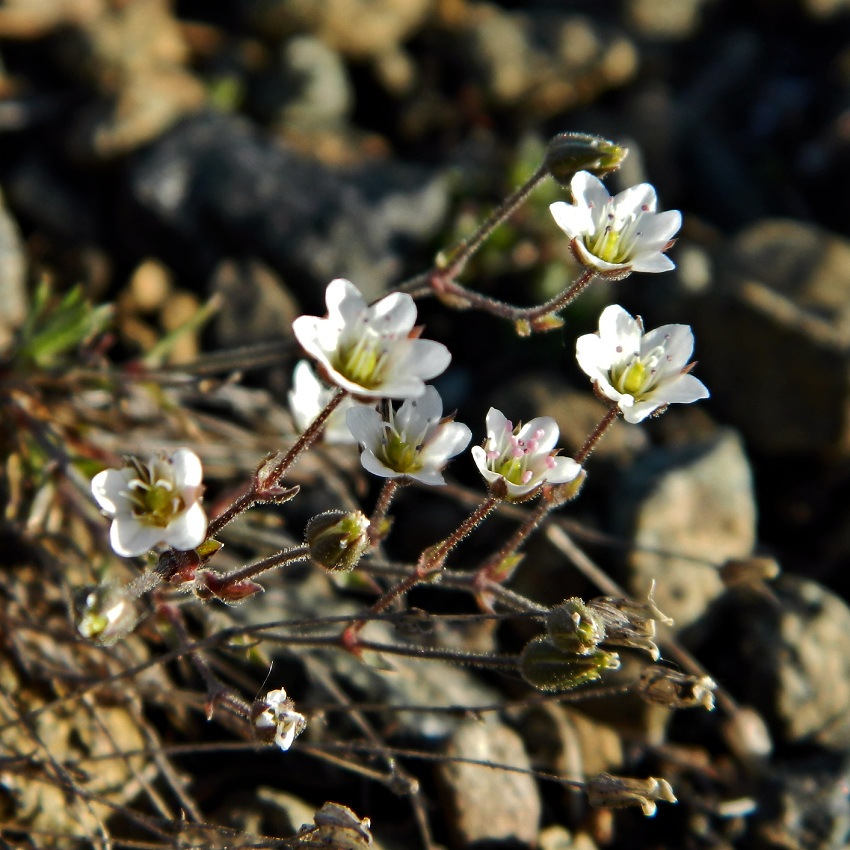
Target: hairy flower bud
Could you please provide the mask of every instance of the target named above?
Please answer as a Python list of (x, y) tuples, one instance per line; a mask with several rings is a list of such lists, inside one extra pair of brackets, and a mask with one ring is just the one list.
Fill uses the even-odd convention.
[(551, 642), (560, 650), (584, 655), (590, 653), (604, 640), (606, 632), (603, 619), (579, 598), (571, 598), (548, 612), (545, 619), (547, 633)]
[(709, 710), (714, 709), (714, 697), (713, 692), (717, 685), (709, 676), (693, 676), (658, 665), (645, 668), (642, 674), (637, 689), (638, 694), (648, 703), (663, 705), (674, 708), (689, 708), (701, 706)]
[(590, 778), (587, 782), (586, 789), (589, 804), (593, 806), (611, 808), (620, 808), (632, 806), (640, 806), (645, 816), (653, 816), (656, 811), (656, 801), (663, 801), (673, 803), (678, 802), (670, 785), (666, 780), (654, 777), (642, 779), (615, 776), (607, 773), (602, 773)]
[(520, 662), (520, 672), (527, 682), (536, 688), (546, 691), (556, 691), (569, 690), (602, 677), (600, 671), (607, 669), (617, 669), (620, 663), (618, 654), (596, 649), (581, 655), (560, 649), (544, 635), (530, 642), (523, 651)]
[(601, 137), (583, 133), (565, 132), (552, 137), (547, 147), (545, 164), (553, 178), (562, 185), (568, 185), (575, 174), (580, 171), (587, 171), (597, 176), (603, 176), (618, 169), (628, 153), (628, 149)]
[(309, 521), (305, 530), (305, 542), (308, 546), (311, 559), (319, 565), (330, 571), (345, 572), (352, 570), (370, 545), (368, 531), (370, 523), (368, 518), (360, 511), (346, 511), (336, 510), (317, 515)]

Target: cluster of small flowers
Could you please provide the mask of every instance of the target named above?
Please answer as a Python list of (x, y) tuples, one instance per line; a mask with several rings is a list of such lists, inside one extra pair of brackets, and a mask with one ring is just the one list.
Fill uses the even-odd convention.
[[(327, 316), (300, 316), (293, 324), (294, 337), (318, 366), (318, 376), (306, 360), (296, 365), (289, 400), (295, 426), (306, 432), (332, 401), (337, 405), (324, 424), (323, 436), (327, 442), (359, 444), (362, 467), (376, 476), (442, 486), (446, 464), (469, 446), (473, 431), (445, 414), (438, 390), (425, 383), (446, 371), (452, 356), (444, 344), (420, 337), (415, 300), (405, 292), (393, 292), (370, 306), (351, 282), (337, 278), (326, 289)], [(694, 340), (688, 325), (666, 325), (645, 333), (642, 321), (614, 304), (601, 313), (598, 332), (581, 336), (575, 345), (578, 364), (591, 380), (596, 393), (629, 423), (637, 423), (675, 403), (689, 403), (708, 396), (707, 388), (690, 373)], [(162, 546), (181, 551), (195, 550), (207, 541), (208, 522), (201, 503), (203, 493), (201, 463), (195, 452), (183, 447), (172, 454), (155, 454), (145, 462), (129, 458), (121, 469), (107, 469), (94, 477), (91, 489), (99, 505), (112, 520), (110, 541), (119, 556), (138, 556)], [(654, 188), (646, 183), (611, 197), (600, 181), (588, 172), (578, 172), (571, 181), (572, 203), (552, 203), (552, 216), (569, 237), (573, 256), (593, 275), (619, 279), (634, 271), (661, 272), (675, 267), (665, 254), (682, 222), (679, 211), (658, 212)], [(583, 460), (558, 456), (558, 423), (547, 415), (516, 426), (501, 411), (491, 407), (486, 417), (486, 437), (470, 453), (493, 498), (516, 502), (536, 497), (547, 486), (581, 482)], [(267, 694), (254, 726), (272, 734), (277, 745), (286, 750), (305, 723), (281, 690)], [(356, 538), (360, 547), (369, 545), (369, 523), (363, 515), (351, 528), (334, 515), (327, 519), (335, 538)]]

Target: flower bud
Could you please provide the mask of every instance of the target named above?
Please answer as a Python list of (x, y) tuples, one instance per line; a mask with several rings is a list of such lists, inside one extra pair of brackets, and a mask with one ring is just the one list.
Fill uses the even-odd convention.
[(368, 531), (370, 524), (369, 519), (360, 511), (346, 511), (336, 510), (317, 515), (309, 521), (305, 530), (305, 542), (309, 548), (309, 554), (313, 561), (329, 571), (346, 572), (353, 569), (370, 545)]
[(546, 628), (550, 641), (560, 650), (584, 655), (590, 653), (604, 640), (606, 632), (602, 618), (596, 614), (580, 598), (571, 598), (549, 611), (545, 618)]
[(618, 808), (633, 806), (641, 806), (644, 815), (651, 816), (656, 812), (656, 801), (677, 802), (670, 785), (666, 780), (653, 777), (642, 779), (615, 776), (603, 772), (587, 780), (586, 791), (590, 805), (599, 807)]
[(113, 585), (86, 586), (75, 593), (74, 602), (77, 629), (80, 635), (102, 645), (111, 645), (131, 632), (138, 621), (139, 617), (135, 601), (129, 597), (123, 589)]
[(256, 594), (264, 592), (263, 586), (250, 579), (228, 580), (227, 576), (211, 570), (199, 570), (195, 572), (193, 589), (196, 596), (202, 600), (206, 600), (214, 598), (227, 604), (237, 604)]
[(663, 705), (674, 708), (689, 708), (701, 706), (709, 710), (714, 709), (714, 697), (713, 692), (717, 684), (708, 676), (693, 676), (658, 665), (645, 668), (642, 674), (636, 691), (647, 703)]
[(603, 176), (618, 169), (628, 152), (627, 148), (618, 145), (601, 137), (583, 133), (567, 132), (553, 136), (547, 147), (545, 164), (553, 178), (563, 185), (568, 185), (578, 171), (587, 171), (599, 177)]
[(601, 670), (618, 668), (620, 664), (619, 655), (596, 649), (583, 655), (563, 651), (553, 644), (547, 636), (541, 636), (528, 644), (523, 651), (520, 661), (520, 672), (527, 682), (536, 688), (546, 691), (556, 691), (569, 690), (591, 681), (601, 679)]

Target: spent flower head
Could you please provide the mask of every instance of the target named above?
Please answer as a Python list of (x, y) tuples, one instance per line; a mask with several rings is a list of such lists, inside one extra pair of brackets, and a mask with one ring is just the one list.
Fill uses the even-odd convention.
[(443, 372), (451, 361), (451, 354), (445, 346), (435, 341), (418, 339), (418, 329), (414, 328), (417, 312), (415, 303), (409, 294), (393, 292), (369, 307), (357, 288), (348, 280), (338, 279), (330, 283), (326, 291), (327, 316), (323, 318), (312, 316), (301, 316), (293, 322), (294, 334), (306, 352), (318, 361), (329, 381), (357, 396), (403, 399), (420, 396), (425, 390), (425, 382)]
[[(319, 415), (337, 391), (325, 385), (317, 376), (308, 361), (300, 360), (293, 371), (292, 386), (288, 394), (289, 407), (295, 424), (300, 432), (305, 431)], [(331, 444), (353, 444), (357, 441), (351, 434), (346, 423), (346, 411), (358, 404), (350, 397), (346, 397), (330, 415), (326, 421), (322, 436), (325, 442)]]
[(127, 458), (122, 469), (106, 469), (96, 475), (91, 484), (93, 496), (105, 513), (112, 518), (110, 537), (112, 547), (117, 554), (128, 557), (144, 554), (162, 543), (181, 551), (193, 550), (204, 541), (207, 529), (207, 519), (201, 503), (203, 489), (201, 460), (190, 449), (180, 448), (171, 455), (154, 454), (145, 462), (137, 458)]
[(382, 412), (362, 405), (349, 410), (347, 416), (348, 429), (362, 446), (361, 463), (367, 471), (385, 478), (409, 478), (429, 485), (441, 485), (445, 483), (441, 472), (450, 459), (464, 450), (471, 439), (471, 430), (465, 425), (442, 417), (443, 407), (440, 395), (433, 386), (427, 386), (422, 396), (406, 400), (396, 411), (388, 402)]
[(578, 364), (593, 381), (598, 392), (618, 405), (626, 421), (636, 424), (669, 403), (690, 403), (708, 397), (709, 393), (701, 381), (689, 374), (694, 364), (688, 362), (693, 350), (694, 340), (690, 326), (677, 324), (665, 325), (644, 334), (642, 319), (633, 317), (619, 305), (610, 305), (600, 315), (599, 332), (582, 336), (577, 339), (576, 351)]
[(570, 237), (572, 250), (577, 260), (587, 268), (609, 277), (624, 277), (633, 271), (660, 272), (672, 269), (676, 266), (664, 253), (672, 244), (673, 237), (681, 225), (681, 213), (675, 210), (656, 213), (657, 199), (654, 187), (648, 183), (634, 186), (612, 197), (598, 178), (586, 171), (580, 171), (572, 178), (571, 185), (574, 204), (558, 201), (549, 206), (557, 225)]
[(281, 688), (270, 691), (262, 698), (255, 702), (252, 711), (255, 736), (265, 743), (273, 743), (285, 752), (289, 749), (297, 736), (303, 732), (307, 724), (306, 718), (300, 713), (294, 710), (294, 702), (288, 698), (285, 690)]
[(573, 459), (559, 456), (554, 448), (559, 436), (558, 425), (552, 417), (537, 417), (525, 424), (514, 427), (501, 411), (491, 407), (486, 417), (487, 437), (483, 446), (475, 446), (471, 450), (475, 462), (480, 472), (491, 488), (504, 488), (508, 501), (521, 501), (532, 496), (545, 484), (559, 484), (573, 481), (581, 472), (581, 466)]

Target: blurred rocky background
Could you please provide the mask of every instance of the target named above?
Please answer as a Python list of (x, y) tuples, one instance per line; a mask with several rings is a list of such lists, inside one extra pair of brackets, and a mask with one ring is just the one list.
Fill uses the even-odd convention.
[[(296, 353), (288, 326), (298, 312), (321, 312), (324, 288), (332, 277), (348, 276), (372, 299), (424, 269), (538, 166), (547, 138), (565, 130), (597, 133), (628, 145), (631, 155), (608, 183), (613, 191), (646, 180), (658, 188), (662, 208), (681, 208), (685, 223), (672, 255), (677, 271), (597, 284), (566, 313), (564, 329), (523, 340), (495, 318), (420, 304), (430, 335), (451, 347), (454, 364), (439, 386), (446, 403), (481, 439), (485, 411), (494, 403), (515, 420), (548, 413), (558, 419), (567, 452), (577, 449), (602, 413), (573, 360), (574, 337), (595, 328), (600, 309), (614, 301), (643, 316), (648, 327), (674, 321), (694, 325), (699, 376), (713, 392), (710, 400), (638, 427), (618, 422), (593, 457), (583, 498), (563, 512), (592, 556), (637, 596), (656, 578), (658, 606), (677, 620), (677, 636), (735, 698), (761, 712), (774, 739), (774, 754), (753, 756), (718, 717), (645, 719), (636, 736), (657, 746), (685, 778), (683, 803), (629, 832), (577, 817), (575, 800), (508, 775), (504, 784), (475, 790), (463, 769), (445, 768), (434, 778), (445, 819), (437, 837), (458, 847), (631, 848), (842, 848), (850, 843), (847, 779), (850, 720), (850, 267), (850, 2), (829, 0), (101, 0), (4, 0), (0, 10), (0, 351), (20, 330), (39, 280), (61, 291), (80, 282), (92, 302), (115, 302), (114, 359), (138, 359), (215, 297), (215, 318), (169, 350), (169, 364), (202, 362), (209, 352), (262, 342), (281, 343), (280, 366), (247, 374), (247, 383), (283, 399)], [(562, 289), (575, 273), (566, 242), (546, 208), (566, 192), (550, 181), (494, 236), (465, 272), (466, 285), (517, 304), (536, 304)], [(542, 712), (493, 729), (467, 722), (439, 731), (451, 752), (562, 771), (577, 743), (606, 770), (624, 756), (595, 753), (613, 734), (608, 726)], [(536, 540), (516, 584), (542, 603), (596, 591), (566, 568), (560, 554)], [(727, 581), (719, 567), (756, 556), (779, 564), (781, 579)], [(401, 557), (435, 539), (416, 514), (397, 519)], [(724, 750), (723, 733), (738, 742), (739, 769), (725, 755), (696, 769), (688, 759)], [(480, 488), (471, 464), (461, 459), (451, 471), (461, 483)], [(359, 795), (377, 824), (388, 800)], [(510, 796), (497, 825), (482, 802)], [(271, 808), (292, 806), (267, 788), (255, 798)], [(221, 787), (208, 791), (209, 808), (232, 803)], [(105, 722), (119, 734), (128, 717), (116, 709)]]

